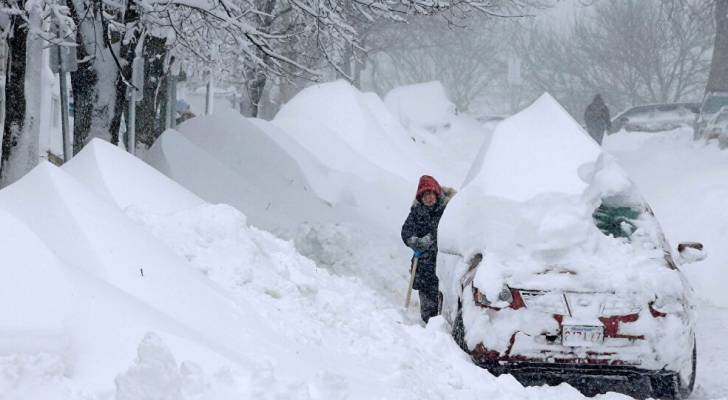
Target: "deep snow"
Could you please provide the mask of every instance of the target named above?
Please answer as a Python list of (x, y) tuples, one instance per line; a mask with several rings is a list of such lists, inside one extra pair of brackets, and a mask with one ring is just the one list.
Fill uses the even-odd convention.
[[(185, 191), (174, 184), (149, 185), (161, 176), (130, 156), (105, 143), (96, 142), (86, 148), (73, 169), (85, 170), (97, 168), (96, 155), (114, 153), (116, 173), (135, 170), (142, 190), (115, 198), (113, 189), (100, 198), (69, 173), (45, 163), (0, 194), (0, 208), (9, 215), (3, 226), (13, 232), (17, 242), (6, 242), (6, 253), (21, 269), (3, 269), (6, 298), (3, 323), (2, 390), (3, 398), (98, 398), (134, 399), (309, 398), (470, 398), (475, 395), (539, 398), (546, 392), (564, 398), (580, 398), (572, 388), (524, 389), (509, 377), (494, 378), (468, 362), (451, 341), (440, 318), (425, 329), (408, 321), (395, 304), (355, 278), (333, 275), (297, 253), (293, 244), (248, 226), (243, 214), (229, 206), (202, 204), (179, 210), (155, 210), (150, 199)], [(109, 187), (96, 182), (91, 188)], [(189, 192), (182, 197), (195, 199)]]
[[(378, 100), (338, 83), (316, 88), (310, 98), (336, 104), (341, 115), (366, 116), (341, 122), (303, 100), (301, 108), (270, 123), (210, 117), (194, 131), (166, 132), (146, 160), (186, 189), (116, 148), (96, 140), (63, 169), (44, 164), (16, 184), (0, 192), (0, 216), (6, 239), (0, 246), (7, 260), (0, 274), (0, 399), (222, 399), (259, 398), (332, 399), (413, 398), (577, 399), (584, 398), (571, 387), (523, 388), (509, 376), (495, 378), (471, 364), (450, 338), (445, 320), (436, 317), (423, 329), (415, 308), (402, 312), (409, 254), (397, 236), (416, 186), (406, 158), (383, 157), (377, 150), (408, 145), (406, 153), (433, 162), (426, 170), (457, 187), (478, 147), (490, 135), (463, 115), (457, 127), (432, 134), (437, 140), (411, 140), (412, 131), (373, 124), (394, 120)], [(692, 199), (715, 209), (699, 214), (705, 235), (688, 238), (707, 242), (710, 259), (691, 267), (692, 278), (708, 282), (725, 258), (710, 242), (723, 243), (726, 232), (714, 214), (720, 194), (702, 199), (699, 190), (725, 181), (720, 172), (726, 157), (711, 147), (692, 146), (683, 138), (662, 142), (624, 137), (613, 149), (640, 186), (649, 181), (644, 191), (670, 235), (690, 233), (687, 221), (663, 214), (689, 215), (664, 186), (681, 167), (666, 162), (641, 171), (639, 162), (679, 157), (701, 168), (714, 169), (716, 181), (688, 187)], [(724, 398), (722, 336), (728, 333), (726, 309), (704, 306), (698, 328), (701, 354), (695, 399)], [(281, 194), (323, 203), (294, 216), (283, 206), (266, 215), (267, 199)], [(263, 171), (237, 164), (235, 154), (257, 151), (270, 156)], [(349, 145), (347, 134), (365, 135), (376, 129), (367, 151)], [(202, 145), (190, 135), (213, 135), (218, 149)], [(257, 173), (275, 173), (273, 185), (256, 184)], [(291, 240), (282, 240), (254, 226), (283, 231)], [(717, 303), (723, 294), (703, 293), (704, 299)], [(624, 399), (623, 395), (607, 394), (601, 399)], [(289, 176), (298, 176), (288, 189), (284, 184)], [(250, 127), (259, 127), (272, 141)]]

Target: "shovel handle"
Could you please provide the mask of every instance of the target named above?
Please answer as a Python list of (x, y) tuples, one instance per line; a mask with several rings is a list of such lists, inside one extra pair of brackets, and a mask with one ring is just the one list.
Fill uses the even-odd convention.
[(414, 257), (412, 262), (411, 273), (410, 279), (405, 302), (405, 309), (407, 309), (408, 308), (410, 303), (414, 280), (416, 275), (418, 263), (418, 257)]

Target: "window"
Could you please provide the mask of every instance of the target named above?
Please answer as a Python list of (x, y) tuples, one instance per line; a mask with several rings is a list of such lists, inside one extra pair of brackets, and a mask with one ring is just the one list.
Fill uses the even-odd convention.
[(592, 214), (595, 224), (599, 228), (601, 232), (608, 236), (612, 236), (616, 238), (625, 238), (629, 239), (637, 227), (635, 222), (641, 213), (640, 209), (634, 207), (622, 206), (607, 206), (602, 204)]
[(703, 113), (707, 113), (710, 114), (718, 112), (722, 107), (728, 105), (728, 96), (712, 96), (707, 99), (703, 105)]

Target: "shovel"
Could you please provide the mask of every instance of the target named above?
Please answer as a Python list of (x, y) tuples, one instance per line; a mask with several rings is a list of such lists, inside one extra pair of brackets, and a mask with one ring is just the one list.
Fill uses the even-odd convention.
[(405, 306), (405, 310), (409, 307), (414, 280), (417, 272), (417, 269), (419, 257), (416, 253), (413, 259), (411, 269), (411, 277), (410, 277), (408, 289), (406, 297)]

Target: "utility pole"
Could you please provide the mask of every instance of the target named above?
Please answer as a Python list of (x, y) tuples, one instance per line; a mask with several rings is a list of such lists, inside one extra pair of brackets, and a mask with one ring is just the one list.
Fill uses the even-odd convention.
[[(67, 87), (66, 76), (66, 72), (63, 67), (63, 63), (62, 60), (59, 64), (59, 85), (60, 89), (61, 111), (62, 142), (63, 144), (63, 155), (64, 163), (69, 161), (72, 156), (71, 142), (69, 132), (68, 109)], [(59, 55), (59, 60), (61, 60), (61, 47), (58, 45), (56, 50)]]
[(57, 73), (59, 77), (59, 88), (61, 104), (61, 123), (62, 133), (63, 155), (64, 163), (70, 160), (73, 155), (72, 143), (69, 126), (69, 117), (68, 113), (69, 107), (66, 73), (77, 71), (76, 48), (61, 45), (64, 39), (62, 30), (59, 26), (54, 25), (57, 32), (58, 43), (51, 49), (49, 62), (52, 72)]
[(168, 73), (167, 96), (167, 110), (165, 124), (165, 129), (174, 129), (176, 126), (176, 103), (177, 97), (176, 93), (177, 75), (172, 72)]
[[(7, 104), (6, 103), (5, 92), (7, 71), (9, 52), (9, 48), (6, 37), (0, 37), (0, 128), (4, 127), (5, 123), (5, 112)], [(0, 144), (2, 141), (0, 139)]]
[(206, 103), (205, 114), (210, 116), (213, 112), (214, 98), (214, 80), (212, 72), (210, 72), (208, 81), (207, 85), (206, 96)]
[(129, 96), (128, 120), (127, 133), (128, 131), (127, 140), (128, 140), (127, 147), (128, 152), (135, 156), (136, 152), (136, 134), (135, 130), (136, 122), (136, 102), (143, 98), (144, 76), (144, 59), (140, 56), (136, 56), (133, 61), (132, 66), (132, 86), (128, 88)]

